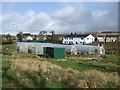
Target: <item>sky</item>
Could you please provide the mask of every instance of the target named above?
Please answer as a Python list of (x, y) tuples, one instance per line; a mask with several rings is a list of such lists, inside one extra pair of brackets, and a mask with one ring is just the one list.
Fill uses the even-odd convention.
[(18, 33), (19, 32), (28, 33), (37, 34), (41, 31), (45, 30), (45, 31), (49, 32), (54, 30), (56, 34), (69, 34), (72, 32), (78, 32), (82, 33), (87, 32), (109, 31), (117, 31), (118, 29), (118, 3), (116, 2), (2, 2), (2, 13), (0, 13), (0, 20), (2, 23), (0, 27), (2, 27), (2, 29), (0, 33), (5, 34), (9, 34), (7, 33), (14, 35)]

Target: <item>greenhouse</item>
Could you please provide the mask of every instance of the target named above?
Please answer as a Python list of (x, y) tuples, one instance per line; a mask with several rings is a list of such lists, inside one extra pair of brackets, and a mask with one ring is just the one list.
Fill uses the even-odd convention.
[(72, 48), (72, 53), (75, 54), (105, 54), (105, 50), (104, 47), (99, 46), (87, 45), (73, 45)]
[(17, 48), (18, 52), (29, 53), (40, 55), (44, 55), (44, 51), (45, 47), (54, 47), (52, 48), (57, 47), (66, 49), (65, 50), (65, 54), (105, 54), (105, 50), (103, 46), (99, 46), (89, 45), (67, 45), (59, 44), (47, 43), (43, 43), (35, 42), (37, 43), (33, 42), (35, 43), (31, 42), (17, 42)]

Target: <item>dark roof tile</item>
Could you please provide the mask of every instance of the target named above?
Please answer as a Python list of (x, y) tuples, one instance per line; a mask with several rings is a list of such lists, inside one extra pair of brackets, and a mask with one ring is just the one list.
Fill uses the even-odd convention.
[(90, 34), (80, 34), (78, 35), (67, 35), (64, 37), (86, 37)]

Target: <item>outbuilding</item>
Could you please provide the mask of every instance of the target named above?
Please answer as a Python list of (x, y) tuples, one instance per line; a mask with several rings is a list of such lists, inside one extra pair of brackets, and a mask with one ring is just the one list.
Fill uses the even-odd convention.
[(60, 47), (46, 47), (44, 48), (45, 54), (46, 54), (50, 56), (55, 59), (64, 58), (65, 58), (65, 49)]

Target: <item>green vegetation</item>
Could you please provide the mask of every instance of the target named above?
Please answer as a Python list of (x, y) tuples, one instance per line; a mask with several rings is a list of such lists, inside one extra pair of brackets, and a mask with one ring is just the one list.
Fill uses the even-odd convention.
[(58, 61), (56, 60), (52, 60), (54, 59), (47, 60), (54, 64), (58, 65), (64, 68), (68, 68), (69, 67), (79, 71), (88, 70), (94, 69), (99, 70), (105, 72), (117, 72), (118, 70), (119, 61), (118, 60), (118, 56), (112, 55), (102, 56), (100, 57), (104, 57), (99, 61), (97, 61), (91, 58), (88, 58), (88, 56), (91, 57), (89, 56), (94, 56), (92, 55), (86, 55), (86, 58), (84, 54), (84, 56), (81, 56), (83, 57), (79, 59), (79, 55), (78, 55), (73, 58), (70, 56), (65, 58), (67, 59), (63, 59), (63, 61), (59, 60)]
[(13, 44), (8, 44), (2, 45), (2, 53), (9, 54), (15, 53), (16, 51), (16, 44), (11, 43)]
[[(115, 55), (101, 55), (103, 56), (95, 55), (66, 55), (66, 57), (65, 59), (61, 59), (55, 60), (51, 58), (40, 57), (36, 55), (26, 54), (21, 53), (17, 53), (15, 47), (17, 45), (13, 44), (8, 44), (10, 45), (4, 45), (2, 49), (3, 49), (2, 64), (2, 75), (3, 73), (2, 80), (3, 78), (2, 82), (3, 88), (65, 88), (69, 87), (70, 88), (74, 87), (79, 88), (107, 88), (120, 88), (119, 86), (119, 82), (118, 81), (120, 80), (119, 75), (117, 72), (119, 63), (118, 60), (119, 57)], [(93, 58), (103, 58), (99, 61), (97, 61)]]
[(6, 45), (11, 44), (14, 42), (2, 42), (2, 45)]

